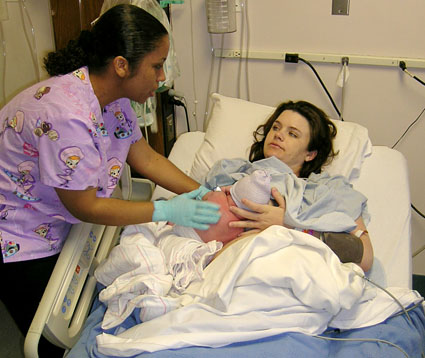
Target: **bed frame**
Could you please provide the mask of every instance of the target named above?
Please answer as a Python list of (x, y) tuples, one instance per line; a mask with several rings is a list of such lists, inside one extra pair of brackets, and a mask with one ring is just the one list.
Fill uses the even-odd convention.
[[(93, 274), (98, 265), (108, 254), (111, 248), (117, 241), (121, 228), (87, 224), (80, 224), (73, 227), (62, 251), (25, 340), (25, 357), (30, 358), (38, 358), (37, 347), (41, 333), (52, 343), (69, 350), (78, 339), (91, 306), (96, 289), (96, 281)], [(373, 191), (378, 191), (381, 198), (384, 190), (391, 190), (391, 200), (403, 208), (404, 221), (399, 224), (403, 231), (403, 240), (392, 238), (391, 227), (382, 228), (382, 220), (397, 220), (391, 216), (391, 203), (371, 201), (371, 211), (380, 215), (378, 222), (372, 221), (368, 228), (372, 238), (375, 232), (379, 232), (381, 237), (388, 234), (385, 239), (391, 240), (391, 244), (383, 248), (376, 246), (375, 254), (378, 267), (377, 271), (371, 273), (375, 280), (389, 286), (411, 287), (410, 217), (410, 199), (406, 193), (400, 194), (398, 188), (400, 184), (408, 188), (407, 166), (404, 157), (398, 152), (386, 147), (373, 147), (373, 154), (366, 159), (364, 165), (375, 170), (359, 180), (353, 183), (354, 187), (364, 192), (366, 196)], [(204, 139), (204, 132), (191, 132), (181, 135), (175, 144), (169, 158), (173, 162), (188, 175), (190, 171), (190, 153), (194, 153)], [(122, 181), (124, 198), (130, 198), (131, 190), (131, 183), (128, 169)], [(372, 188), (367, 184), (377, 172), (378, 177), (386, 180), (385, 188), (377, 187)], [(386, 272), (391, 279), (381, 277), (380, 265), (387, 267), (396, 261), (406, 263), (402, 265), (394, 265), (390, 272)], [(157, 186), (153, 194), (152, 200), (167, 196), (171, 193)], [(382, 160), (383, 157), (394, 161), (401, 172), (395, 173), (392, 165)]]
[[(25, 339), (24, 352), (26, 358), (38, 358), (38, 346), (41, 335), (54, 344), (65, 349), (70, 349), (78, 340), (91, 307), (95, 295), (97, 282), (94, 276), (94, 272), (97, 266), (108, 256), (111, 249), (118, 241), (122, 228), (118, 227), (83, 223), (73, 225), (53, 271)], [(121, 177), (120, 185), (112, 196), (129, 199), (131, 195), (132, 189), (130, 168), (126, 166)]]

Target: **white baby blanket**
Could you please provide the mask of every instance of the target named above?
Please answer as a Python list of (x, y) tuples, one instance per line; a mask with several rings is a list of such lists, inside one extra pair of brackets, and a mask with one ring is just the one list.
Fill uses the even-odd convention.
[(214, 241), (206, 243), (187, 237), (177, 236), (173, 226), (168, 225), (164, 222), (128, 226), (121, 235), (120, 244), (113, 248), (107, 260), (102, 263), (95, 271), (95, 276), (98, 281), (107, 287), (99, 294), (99, 299), (108, 306), (101, 328), (107, 329), (119, 325), (137, 308), (141, 308), (140, 319), (146, 321), (178, 307), (179, 303), (178, 295), (193, 281), (203, 280), (203, 269), (210, 261), (215, 253), (222, 247), (222, 243)]
[[(353, 264), (341, 264), (336, 256), (326, 245), (306, 234), (279, 226), (272, 226), (261, 233), (236, 242), (225, 250), (203, 270), (203, 280), (193, 280), (180, 296), (174, 291), (163, 297), (164, 290), (158, 290), (154, 305), (158, 302), (165, 302), (168, 306), (162, 306), (162, 315), (157, 315), (159, 309), (151, 316), (155, 318), (124, 331), (117, 330), (117, 335), (103, 333), (97, 337), (98, 348), (101, 353), (110, 355), (129, 356), (147, 351), (194, 346), (218, 347), (232, 343), (256, 339), (291, 331), (313, 335), (322, 333), (329, 325), (339, 328), (351, 328), (375, 325), (401, 309), (388, 294), (369, 285), (359, 276), (364, 274), (359, 267)], [(390, 290), (405, 307), (422, 299), (415, 291), (395, 288)], [(143, 300), (145, 296), (156, 296), (149, 293), (136, 300)]]

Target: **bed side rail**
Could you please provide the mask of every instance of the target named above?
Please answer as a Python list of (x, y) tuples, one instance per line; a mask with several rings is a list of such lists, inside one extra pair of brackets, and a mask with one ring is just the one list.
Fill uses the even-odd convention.
[(102, 260), (107, 257), (111, 248), (115, 245), (119, 237), (120, 229), (116, 227), (83, 223), (73, 225), (57, 262), (25, 339), (24, 352), (26, 358), (38, 358), (38, 342), (42, 333), (52, 344), (68, 349), (72, 347), (78, 339), (83, 327), (84, 322), (89, 312), (96, 286), (96, 280), (93, 275), (95, 269)]

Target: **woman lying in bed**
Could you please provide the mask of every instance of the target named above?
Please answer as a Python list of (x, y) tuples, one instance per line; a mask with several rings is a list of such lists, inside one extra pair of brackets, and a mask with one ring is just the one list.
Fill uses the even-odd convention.
[[(259, 204), (244, 198), (240, 201), (247, 209), (231, 205), (228, 210), (243, 220), (231, 221), (228, 226), (233, 229), (263, 230), (272, 225), (283, 225), (290, 228), (302, 229), (316, 236), (321, 235), (317, 231), (345, 232), (350, 233), (361, 240), (363, 250), (357, 263), (365, 271), (370, 270), (373, 262), (373, 248), (362, 215), (367, 217), (366, 208), (366, 198), (354, 190), (343, 177), (329, 177), (321, 168), (335, 157), (332, 141), (336, 134), (336, 128), (323, 111), (308, 102), (301, 101), (281, 103), (265, 124), (259, 126), (254, 134), (255, 141), (250, 150), (250, 162), (239, 159), (221, 161), (214, 166), (207, 176), (205, 185), (211, 188), (222, 186), (225, 195), (230, 193), (230, 184), (241, 177), (242, 173), (249, 174), (258, 169), (271, 167), (274, 171), (272, 175), (272, 196), (277, 205)], [(349, 234), (346, 241), (348, 251), (351, 244), (358, 245)]]

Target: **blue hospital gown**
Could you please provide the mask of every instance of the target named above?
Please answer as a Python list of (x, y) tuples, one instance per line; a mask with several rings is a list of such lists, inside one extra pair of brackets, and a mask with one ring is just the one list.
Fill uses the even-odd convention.
[(350, 232), (356, 228), (355, 220), (361, 215), (366, 225), (370, 219), (367, 209), (367, 198), (362, 194), (354, 189), (344, 176), (331, 176), (325, 172), (318, 174), (313, 173), (306, 179), (298, 178), (287, 165), (275, 157), (271, 157), (251, 163), (247, 160), (238, 158), (234, 159), (226, 159), (216, 162), (206, 176), (204, 185), (211, 189), (220, 186), (230, 185), (241, 178), (259, 169), (266, 170), (271, 176), (271, 186), (276, 187), (286, 200), (285, 224), (301, 229), (310, 229), (320, 231)]

